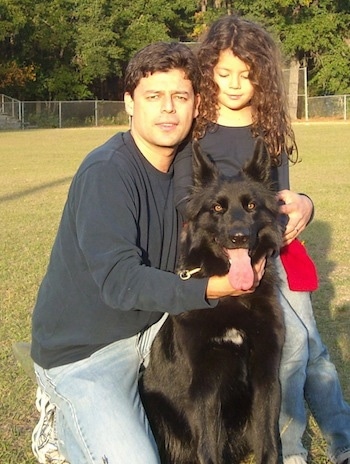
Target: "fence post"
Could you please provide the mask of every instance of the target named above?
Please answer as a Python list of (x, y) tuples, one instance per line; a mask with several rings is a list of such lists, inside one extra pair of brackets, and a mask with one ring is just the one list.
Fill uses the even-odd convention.
[(307, 68), (305, 65), (304, 70), (304, 79), (305, 97), (305, 118), (307, 122), (309, 120), (308, 107), (308, 89), (307, 84), (308, 86), (307, 79)]
[(22, 130), (26, 129), (25, 128), (25, 120), (24, 105), (24, 101), (21, 101), (19, 104), (19, 116), (21, 123)]
[(98, 101), (99, 100), (95, 99), (94, 111), (95, 115), (95, 125), (97, 128), (98, 124)]
[(344, 95), (344, 120), (347, 120), (347, 97), (348, 96)]
[(58, 104), (58, 110), (59, 124), (59, 128), (62, 128), (62, 110), (61, 103), (63, 102), (59, 101)]

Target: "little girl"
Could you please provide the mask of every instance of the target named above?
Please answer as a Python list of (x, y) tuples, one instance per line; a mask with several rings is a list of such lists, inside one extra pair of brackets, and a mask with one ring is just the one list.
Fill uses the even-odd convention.
[[(284, 246), (276, 263), (281, 279), (279, 291), (286, 327), (286, 337), (280, 369), (282, 396), (280, 424), (283, 464), (306, 464), (307, 452), (302, 443), (302, 438), (307, 422), (305, 399), (327, 441), (331, 461), (337, 464), (350, 464), (350, 409), (343, 398), (336, 370), (320, 337), (313, 314), (310, 292), (317, 288), (317, 278), (314, 266), (300, 242), (296, 239), (313, 217), (313, 204), (309, 197), (289, 190), (289, 162), (297, 161), (297, 150), (294, 134), (288, 114), (278, 48), (269, 34), (259, 25), (236, 16), (225, 16), (212, 25), (197, 51), (202, 73), (200, 113), (194, 128), (193, 137), (198, 139), (203, 152), (208, 153), (224, 174), (233, 176), (252, 155), (255, 136), (263, 136), (272, 161), (272, 177), (276, 186), (276, 198), (281, 203), (280, 212), (289, 217), (284, 236)], [(191, 142), (175, 157), (175, 201), (179, 210), (185, 216), (185, 207), (191, 181)]]

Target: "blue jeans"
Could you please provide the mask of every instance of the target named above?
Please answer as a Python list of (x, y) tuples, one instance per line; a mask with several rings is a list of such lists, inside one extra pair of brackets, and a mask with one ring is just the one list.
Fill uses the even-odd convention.
[(113, 343), (101, 349), (88, 358), (80, 361), (46, 370), (36, 365), (35, 368), (39, 384), (50, 397), (52, 403), (56, 405), (56, 434), (60, 451), (70, 464), (145, 464), (160, 464), (157, 448), (141, 403), (138, 391), (138, 380), (141, 368), (147, 361), (152, 341), (167, 316), (164, 316), (161, 320), (142, 333), (130, 338)]
[(302, 455), (306, 461), (307, 453), (302, 443), (302, 439), (307, 423), (305, 400), (319, 427), (327, 443), (330, 460), (336, 463), (348, 456), (350, 449), (350, 407), (344, 400), (335, 366), (330, 360), (327, 349), (323, 344), (315, 322), (310, 294), (306, 292), (298, 292), (290, 291), (287, 282), (285, 272), (279, 259), (276, 259), (281, 280), (280, 297), (283, 308), (286, 328), (286, 338), (283, 350), (280, 371), (280, 379), (282, 391), (282, 404), (280, 418), (280, 427), (283, 457)]

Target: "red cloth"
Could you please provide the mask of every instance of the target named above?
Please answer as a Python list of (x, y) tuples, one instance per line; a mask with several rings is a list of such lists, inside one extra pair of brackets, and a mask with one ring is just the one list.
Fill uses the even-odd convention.
[(297, 239), (296, 239), (288, 245), (284, 246), (281, 250), (280, 255), (282, 263), (285, 269), (290, 290), (295, 291), (315, 291), (318, 287), (318, 279), (316, 267), (314, 263), (308, 254), (305, 246)]

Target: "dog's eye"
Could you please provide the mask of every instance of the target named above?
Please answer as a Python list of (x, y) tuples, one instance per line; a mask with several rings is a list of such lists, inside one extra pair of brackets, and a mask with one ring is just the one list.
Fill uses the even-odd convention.
[(250, 201), (247, 205), (247, 210), (252, 211), (250, 210), (254, 210), (256, 206), (256, 203), (254, 201)]
[(223, 212), (224, 208), (218, 203), (217, 203), (213, 205), (213, 211), (218, 212), (216, 213), (220, 213)]

